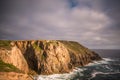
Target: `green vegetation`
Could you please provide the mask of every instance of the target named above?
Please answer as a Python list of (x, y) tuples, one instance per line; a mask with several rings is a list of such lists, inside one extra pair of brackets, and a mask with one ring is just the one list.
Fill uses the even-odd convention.
[(59, 41), (62, 43), (66, 46), (66, 49), (67, 47), (70, 51), (78, 53), (86, 53), (84, 52), (86, 48), (78, 43), (79, 42), (69, 41)]
[(0, 72), (22, 72), (20, 70), (11, 64), (6, 63), (1, 60), (0, 61)]
[(46, 58), (43, 54), (41, 57), (42, 61), (43, 60)]
[(47, 44), (45, 45), (50, 46), (50, 44), (55, 45), (53, 46), (58, 46), (58, 42), (56, 41), (50, 41), (45, 43)]
[(34, 49), (38, 51), (39, 51), (43, 50), (35, 43), (34, 42), (33, 47)]
[(42, 54), (41, 59), (42, 57), (42, 61), (43, 60), (47, 58), (47, 53), (44, 51)]
[(12, 41), (8, 40), (0, 40), (0, 47), (8, 49), (11, 49), (10, 42)]

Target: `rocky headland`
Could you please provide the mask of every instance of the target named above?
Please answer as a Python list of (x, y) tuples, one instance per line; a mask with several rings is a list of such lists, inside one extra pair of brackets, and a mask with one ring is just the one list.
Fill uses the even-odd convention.
[[(13, 75), (15, 76), (15, 80), (18, 80), (18, 77), (23, 77), (20, 79), (25, 80), (31, 80), (33, 79), (29, 76), (31, 75), (42, 74), (50, 75), (48, 74), (63, 73), (69, 72), (72, 70), (76, 67), (80, 66), (84, 66), (87, 64), (96, 60), (101, 60), (101, 57), (96, 53), (83, 46), (77, 42), (71, 41), (52, 40), (15, 40), (17, 41), (0, 40), (0, 59), (2, 62), (2, 63), (11, 65), (17, 68), (14, 69), (16, 70), (12, 69), (12, 71), (8, 69), (8, 65), (1, 68), (0, 69), (0, 76), (3, 75), (5, 76), (5, 74), (9, 75)], [(0, 67), (4, 65), (2, 64), (0, 64)], [(17, 69), (21, 71), (16, 71)], [(12, 73), (12, 74), (10, 73), (11, 71)], [(5, 67), (5, 71), (4, 69)]]

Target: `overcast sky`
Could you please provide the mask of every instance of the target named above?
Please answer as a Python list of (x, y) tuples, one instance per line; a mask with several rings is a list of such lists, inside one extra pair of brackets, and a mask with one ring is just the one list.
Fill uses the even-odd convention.
[(98, 48), (116, 49), (120, 48), (120, 0), (0, 0), (0, 39), (18, 40), (29, 39), (39, 39), (66, 40), (70, 40), (77, 41), (89, 48)]

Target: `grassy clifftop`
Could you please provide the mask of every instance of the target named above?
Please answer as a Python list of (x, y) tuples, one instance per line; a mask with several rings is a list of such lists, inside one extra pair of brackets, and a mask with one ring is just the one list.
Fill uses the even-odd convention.
[(84, 54), (88, 49), (89, 48), (86, 48), (77, 42), (73, 41), (59, 41), (65, 45), (65, 47), (69, 49), (69, 51), (73, 51), (72, 52)]
[[(23, 40), (17, 41), (19, 40), (10, 41), (4, 40), (0, 40), (0, 46), (1, 50), (0, 52), (1, 56), (0, 57), (4, 62), (1, 61), (0, 62), (0, 71), (17, 71), (19, 72), (18, 68), (21, 69), (20, 70), (31, 74), (32, 72), (30, 71), (32, 71), (38, 74), (46, 74), (63, 73), (68, 72), (72, 70), (72, 69), (76, 67), (83, 66), (95, 60), (101, 60), (101, 57), (97, 54), (94, 52), (83, 46), (77, 42), (73, 41), (53, 40)], [(12, 65), (4, 63), (6, 61), (9, 63), (10, 63), (11, 59), (12, 61)], [(15, 67), (18, 67), (16, 69), (13, 65), (17, 66)], [(18, 64), (19, 62), (19, 66)], [(8, 50), (9, 49), (11, 50)], [(7, 60), (8, 59), (10, 60)]]
[(20, 70), (11, 64), (6, 63), (1, 60), (0, 61), (0, 72), (22, 72)]
[(9, 40), (0, 40), (0, 47), (8, 49), (12, 48), (10, 46), (10, 42), (12, 41)]

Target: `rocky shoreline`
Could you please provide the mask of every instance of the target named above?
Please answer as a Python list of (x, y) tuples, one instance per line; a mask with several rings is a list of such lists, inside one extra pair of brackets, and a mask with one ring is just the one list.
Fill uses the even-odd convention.
[(23, 72), (27, 74), (33, 75), (40, 74), (46, 75), (58, 73), (64, 73), (69, 72), (74, 68), (79, 66), (83, 66), (93, 61), (97, 60), (101, 60), (101, 57), (96, 53), (83, 46), (77, 42), (72, 41), (68, 41), (52, 40), (28, 40), (10, 41), (2, 41), (1, 39), (0, 44), (0, 59), (6, 63), (12, 64), (13, 65)]

